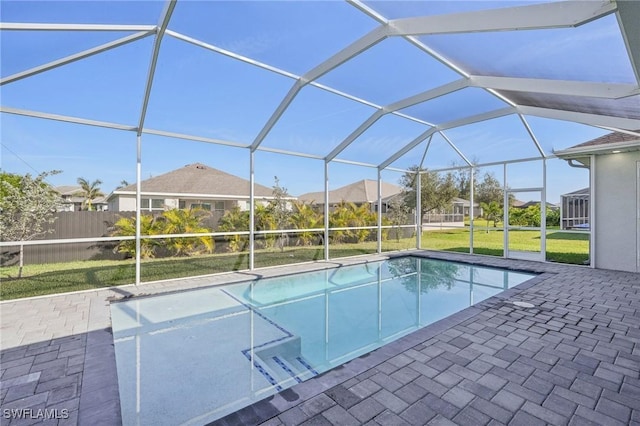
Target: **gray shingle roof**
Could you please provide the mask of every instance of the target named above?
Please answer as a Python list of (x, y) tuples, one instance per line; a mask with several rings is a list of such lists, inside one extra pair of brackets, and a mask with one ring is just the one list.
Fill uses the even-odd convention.
[[(143, 192), (174, 194), (200, 194), (249, 197), (250, 181), (200, 163), (194, 163), (161, 175), (142, 181), (141, 185)], [(257, 183), (255, 183), (255, 197), (271, 197), (272, 189)], [(116, 194), (136, 191), (136, 184), (132, 184), (113, 192)]]
[[(344, 201), (358, 203), (373, 203), (377, 201), (377, 181), (365, 179), (336, 189), (329, 192), (329, 203), (332, 204)], [(309, 202), (313, 201), (317, 204), (324, 204), (324, 191), (303, 194), (298, 197), (300, 200)], [(382, 181), (382, 198), (390, 197), (401, 192), (402, 188), (396, 185)]]
[(64, 185), (60, 186), (53, 187), (54, 191), (55, 191), (61, 195), (81, 195), (82, 191), (82, 187), (75, 185)]
[[(594, 146), (605, 145), (615, 143), (628, 142), (639, 141), (640, 139), (639, 137), (631, 135), (624, 133), (614, 132), (602, 136), (592, 140), (579, 144), (572, 147), (569, 149), (577, 148)], [(640, 130), (636, 130), (634, 131), (640, 133)]]
[[(613, 132), (583, 143), (571, 147), (563, 150), (555, 151), (556, 156), (563, 159), (580, 158), (590, 154), (606, 154), (610, 153), (614, 150), (627, 151), (632, 151), (640, 149), (640, 137), (625, 133)], [(633, 130), (637, 133), (640, 133), (640, 130)]]

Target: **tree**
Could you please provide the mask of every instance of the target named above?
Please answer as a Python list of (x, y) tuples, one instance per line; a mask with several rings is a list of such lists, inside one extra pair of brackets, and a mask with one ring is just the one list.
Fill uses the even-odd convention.
[(401, 226), (406, 224), (410, 213), (410, 208), (406, 204), (403, 197), (399, 196), (391, 199), (388, 205), (387, 217), (391, 223), (391, 225), (395, 228), (396, 240), (398, 242), (400, 241), (401, 231)]
[(120, 189), (130, 185), (128, 181), (126, 180), (121, 180), (120, 184), (116, 187), (116, 189)]
[(546, 226), (549, 227), (559, 227), (561, 218), (560, 215), (560, 210), (558, 209), (553, 209), (547, 208), (546, 213)]
[[(286, 199), (289, 195), (286, 188), (280, 186), (278, 177), (274, 176), (275, 182), (272, 191), (273, 198), (269, 203), (275, 227), (278, 230), (283, 230), (287, 227), (291, 213)], [(277, 243), (281, 251), (284, 251), (284, 248), (289, 235), (283, 232), (278, 239)]]
[[(278, 229), (276, 223), (273, 213), (273, 209), (271, 205), (256, 204), (254, 211), (254, 226), (256, 231), (269, 231)], [(262, 239), (255, 242), (261, 241), (265, 249), (266, 248), (273, 248), (276, 242), (276, 234), (271, 233), (261, 234)]]
[[(293, 202), (293, 212), (290, 218), (290, 221), (293, 227), (297, 229), (311, 229), (323, 227), (324, 220), (323, 215), (319, 213), (314, 209), (313, 202), (309, 203), (299, 201)], [(302, 245), (312, 245), (318, 235), (316, 232), (308, 231), (304, 231), (299, 234), (298, 242)]]
[[(114, 236), (136, 236), (136, 217), (122, 217), (114, 224), (115, 230), (113, 233)], [(141, 228), (141, 235), (157, 235), (161, 233), (158, 224), (153, 216), (149, 214), (141, 214), (140, 226)], [(140, 257), (143, 259), (153, 258), (155, 255), (155, 249), (162, 241), (158, 239), (141, 238), (140, 243)], [(120, 253), (124, 253), (127, 257), (135, 257), (136, 253), (136, 240), (122, 240), (115, 249)]]
[[(212, 231), (201, 225), (202, 219), (207, 216), (207, 212), (199, 209), (173, 209), (163, 212), (159, 218), (149, 214), (141, 214), (140, 228), (142, 236), (151, 235), (208, 233)], [(140, 249), (141, 258), (147, 259), (155, 257), (157, 247), (167, 248), (175, 256), (187, 256), (204, 252), (211, 253), (215, 244), (212, 236), (199, 236), (197, 237), (182, 237), (157, 239), (141, 238)], [(115, 229), (113, 236), (136, 236), (136, 217), (122, 217), (114, 225)], [(118, 244), (117, 251), (132, 257), (136, 254), (135, 240), (124, 240)]]
[[(470, 200), (471, 194), (471, 169), (467, 163), (453, 162), (452, 167), (460, 167), (454, 172), (454, 176), (458, 190), (458, 197), (468, 200)], [(477, 179), (480, 174), (481, 169), (476, 167), (474, 171), (474, 189), (477, 188), (478, 183)], [(473, 164), (479, 163), (478, 158), (474, 158), (469, 161)]]
[(487, 234), (489, 231), (489, 222), (493, 220), (494, 228), (497, 227), (497, 223), (502, 217), (503, 211), (500, 205), (496, 201), (492, 201), (488, 203), (484, 202), (480, 203), (481, 209), (482, 207), (483, 217), (487, 222)]
[(437, 172), (429, 171), (425, 169), (421, 169), (417, 166), (413, 166), (408, 169), (414, 173), (408, 172), (400, 178), (400, 184), (403, 188), (405, 203), (410, 208), (416, 208), (416, 172), (420, 169), (421, 185), (421, 218), (428, 212), (435, 210), (443, 209), (451, 205), (452, 200), (458, 195), (458, 190), (453, 173), (449, 173), (442, 175)]
[[(250, 219), (249, 215), (249, 211), (242, 211), (237, 206), (225, 212), (224, 216), (219, 220), (218, 227), (219, 231), (226, 232), (244, 232), (249, 231), (249, 223)], [(234, 252), (240, 252), (246, 250), (249, 240), (247, 235), (234, 234), (226, 236), (225, 238), (229, 243), (229, 251)]]
[(88, 211), (92, 210), (92, 201), (97, 198), (104, 196), (99, 187), (102, 183), (102, 180), (97, 179), (91, 182), (81, 177), (77, 179), (77, 182), (81, 187), (87, 208)]
[[(45, 228), (56, 220), (55, 213), (61, 202), (59, 195), (44, 181), (48, 176), (61, 173), (55, 170), (41, 173), (34, 178), (29, 174), (23, 176), (6, 173), (0, 173), (0, 186), (2, 193), (0, 200), (0, 233), (3, 241), (28, 241), (45, 235), (53, 230)], [(23, 269), (23, 244), (20, 245), (18, 278), (21, 278)]]
[[(184, 234), (207, 233), (212, 231), (208, 228), (204, 227), (201, 223), (203, 218), (209, 216), (208, 212), (197, 208), (195, 209), (173, 209), (165, 211), (159, 219), (161, 226), (161, 232), (164, 234)], [(184, 237), (168, 238), (164, 243), (166, 247), (173, 251), (176, 256), (187, 256), (204, 252), (210, 253), (213, 252), (215, 242), (211, 236), (200, 236), (198, 237)]]
[(9, 194), (9, 188), (5, 185), (8, 185), (12, 187), (19, 188), (21, 184), (23, 177), (20, 175), (3, 172), (0, 172), (0, 181), (4, 183), (0, 187), (0, 197), (3, 198), (7, 197)]
[(483, 179), (477, 185), (474, 196), (474, 201), (480, 204), (484, 203), (488, 205), (492, 202), (496, 202), (501, 208), (504, 203), (504, 190), (500, 183), (492, 173), (488, 172), (483, 175)]

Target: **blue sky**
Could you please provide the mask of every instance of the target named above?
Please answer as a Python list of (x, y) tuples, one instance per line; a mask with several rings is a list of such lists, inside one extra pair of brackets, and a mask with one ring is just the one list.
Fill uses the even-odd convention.
[[(164, 37), (145, 127), (250, 144), (293, 83), (292, 79), (213, 53), (168, 36)], [(169, 29), (238, 53), (300, 76), (376, 26), (376, 22), (347, 3), (333, 1), (317, 2), (232, 2), (178, 1)], [(572, 30), (524, 31), (505, 38), (504, 33), (421, 37), (431, 47), (474, 72), (495, 75), (628, 82), (633, 78), (620, 35), (615, 30), (615, 18), (611, 17)], [(131, 125), (138, 123), (153, 39), (148, 38), (0, 87), (1, 105)], [(136, 141), (135, 133), (1, 114), (1, 169), (20, 174), (56, 169), (64, 172), (50, 179), (54, 185), (75, 184), (77, 177), (103, 180), (102, 191), (109, 193), (123, 180), (135, 182)], [(382, 106), (457, 79), (459, 75), (404, 40), (391, 37), (320, 78), (319, 82)], [(307, 85), (262, 143), (267, 147), (325, 155), (375, 111), (370, 107)], [(155, 24), (164, 4), (155, 1), (111, 2), (2, 1), (2, 21), (21, 22)], [(50, 32), (3, 31), (0, 35), (2, 77), (123, 37), (130, 33)], [(248, 179), (248, 150), (154, 136), (143, 135), (143, 179), (198, 161)], [(536, 156), (535, 147), (516, 115), (449, 130), (445, 133), (467, 156), (481, 163)], [(377, 165), (428, 128), (422, 124), (391, 115), (383, 117), (338, 157)], [(276, 174), (293, 195), (324, 189), (322, 161), (258, 152), (256, 156), (256, 181), (270, 187)], [(402, 111), (432, 123), (438, 123), (506, 106), (503, 102), (479, 89), (469, 88)], [(547, 153), (606, 134), (602, 129), (534, 117), (526, 117)], [(523, 2), (373, 2), (368, 5), (391, 18), (515, 5)], [(588, 186), (588, 174), (556, 159), (548, 162), (548, 200), (558, 202), (560, 194)], [(365, 178), (376, 179), (376, 169), (337, 164), (330, 165), (332, 188)], [(432, 168), (447, 167), (462, 160), (441, 137), (434, 137), (425, 164)], [(508, 186), (524, 187), (539, 186), (541, 166), (510, 165)], [(402, 168), (418, 163), (424, 152), (424, 143), (393, 164)], [(400, 174), (385, 171), (383, 179), (396, 182)], [(502, 180), (502, 168), (485, 168)]]

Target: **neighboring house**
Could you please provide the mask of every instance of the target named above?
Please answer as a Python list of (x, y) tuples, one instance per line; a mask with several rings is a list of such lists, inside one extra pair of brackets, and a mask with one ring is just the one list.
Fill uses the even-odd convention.
[(589, 229), (590, 201), (590, 190), (589, 187), (561, 195), (561, 201), (560, 205), (561, 213), (561, 229)]
[[(194, 163), (161, 175), (150, 178), (141, 182), (141, 211), (162, 211), (177, 208), (183, 209), (200, 208), (221, 214), (235, 207), (245, 210), (249, 210), (250, 182), (245, 179), (199, 163)], [(109, 211), (136, 211), (136, 184), (132, 184), (115, 190), (107, 197)], [(255, 183), (254, 192), (256, 201), (272, 199), (272, 188)]]
[(615, 132), (555, 153), (557, 157), (566, 160), (576, 166), (589, 167), (591, 175), (591, 184), (590, 204), (594, 214), (589, 217), (591, 229), (591, 264), (597, 268), (640, 272), (640, 135), (640, 130), (633, 130), (632, 134)]
[[(471, 201), (457, 197), (452, 200), (453, 209), (453, 213), (458, 214), (465, 216), (469, 216), (471, 208)], [(482, 209), (477, 202), (473, 204), (474, 208), (474, 217), (482, 216)]]
[[(80, 186), (64, 185), (53, 188), (60, 195), (62, 202), (59, 211), (64, 211), (69, 212), (86, 210), (86, 207), (84, 193)], [(98, 197), (92, 201), (92, 209), (96, 211), (106, 211), (108, 207), (107, 197)]]
[[(519, 208), (523, 208), (523, 207), (526, 203), (522, 201), (517, 199), (513, 199), (510, 204), (510, 207)], [(501, 203), (504, 204), (504, 203), (505, 202)]]
[(83, 195), (83, 191), (80, 186), (64, 185), (53, 188), (61, 197), (62, 201), (59, 211), (68, 211), (66, 212), (81, 211), (85, 198)]
[(97, 198), (92, 201), (92, 208), (97, 211), (108, 211), (108, 203), (107, 196), (103, 196)]
[[(423, 218), (423, 223), (441, 223), (456, 224), (456, 226), (464, 226), (464, 218), (470, 216), (471, 201), (456, 197), (451, 202), (451, 206), (444, 209), (427, 212)], [(478, 203), (474, 203), (474, 217), (482, 217), (482, 209)]]
[[(378, 195), (378, 181), (366, 179), (329, 191), (329, 205), (331, 209), (342, 201), (351, 202), (358, 206), (365, 204), (373, 211), (377, 211)], [(402, 192), (402, 188), (396, 185), (382, 181), (382, 213), (386, 213), (387, 208), (389, 203), (393, 197), (397, 196)], [(300, 195), (297, 199), (307, 202), (313, 202), (321, 211), (324, 207), (325, 197), (325, 191), (313, 192)]]

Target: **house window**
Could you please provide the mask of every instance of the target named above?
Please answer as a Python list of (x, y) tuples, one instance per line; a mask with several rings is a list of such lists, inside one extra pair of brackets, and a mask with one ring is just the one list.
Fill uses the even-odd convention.
[(225, 204), (224, 201), (216, 201), (214, 204), (214, 210), (218, 212), (224, 212), (225, 208)]
[(164, 210), (164, 199), (154, 199), (142, 198), (141, 201), (141, 207), (142, 209), (154, 211), (155, 210)]
[(209, 203), (193, 203), (192, 205), (191, 203), (191, 208), (194, 209), (198, 208), (209, 211), (211, 210), (211, 204)]
[(180, 200), (179, 203), (179, 209), (185, 209), (186, 207), (186, 202), (182, 200)]

